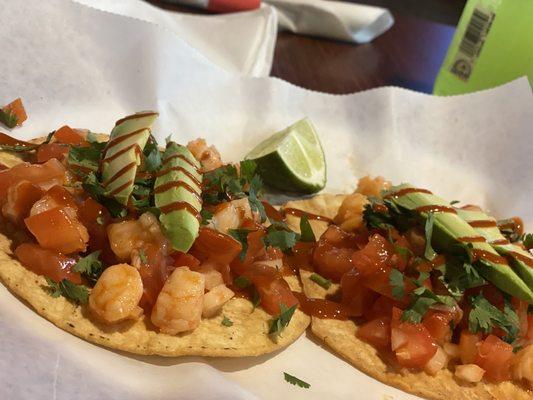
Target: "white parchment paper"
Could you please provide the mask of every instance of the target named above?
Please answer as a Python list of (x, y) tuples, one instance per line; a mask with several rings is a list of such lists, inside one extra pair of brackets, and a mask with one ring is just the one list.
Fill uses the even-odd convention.
[[(328, 192), (352, 190), (359, 175), (380, 174), (396, 182), (407, 181), (428, 188), (445, 197), (488, 206), (497, 216), (522, 215), (530, 227), (533, 223), (531, 170), (533, 166), (533, 96), (525, 78), (487, 92), (448, 98), (433, 97), (395, 88), (384, 88), (347, 96), (333, 96), (300, 89), (280, 80), (268, 78), (252, 79), (235, 78), (216, 67), (171, 32), (146, 23), (94, 10), (63, 0), (28, 0), (24, 2), (2, 1), (0, 19), (3, 58), (0, 64), (0, 103), (21, 96), (30, 118), (22, 128), (11, 132), (22, 138), (38, 137), (64, 124), (108, 133), (117, 118), (139, 110), (154, 109), (162, 113), (154, 130), (160, 140), (170, 134), (181, 143), (202, 135), (217, 146), (227, 160), (238, 160), (261, 139), (307, 115), (320, 132), (328, 164)], [(108, 350), (83, 341), (60, 330), (37, 315), (0, 285), (0, 399), (230, 399), (277, 398), (335, 399), (350, 398), (382, 400), (386, 394), (396, 399), (414, 398), (367, 377), (321, 347), (308, 333), (283, 352), (250, 359), (223, 359), (136, 357)], [(309, 391), (292, 386), (283, 381), (283, 370), (311, 383)]]

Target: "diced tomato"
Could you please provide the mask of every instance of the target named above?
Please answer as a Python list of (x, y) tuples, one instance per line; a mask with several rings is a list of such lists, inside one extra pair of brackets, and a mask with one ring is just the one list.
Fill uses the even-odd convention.
[(78, 208), (78, 217), (81, 223), (86, 227), (89, 234), (88, 250), (92, 252), (97, 251), (101, 251), (100, 258), (108, 265), (112, 265), (116, 263), (117, 259), (110, 246), (107, 233), (107, 227), (111, 221), (111, 216), (106, 208), (91, 198), (88, 198), (82, 202)]
[(352, 259), (354, 267), (360, 271), (362, 275), (367, 276), (384, 268), (390, 266), (390, 259), (394, 251), (394, 249), (391, 243), (379, 234), (375, 234), (370, 237), (368, 244), (362, 249), (353, 253)]
[(243, 275), (250, 280), (258, 292), (261, 300), (260, 304), (263, 309), (271, 315), (275, 315), (280, 313), (280, 305), (284, 304), (287, 308), (299, 303), (292, 292), (288, 284), (274, 267), (263, 265), (259, 264), (252, 264)]
[(478, 348), (482, 340), (481, 335), (479, 332), (475, 334), (465, 329), (461, 333), (460, 337), (459, 344), (460, 357), (463, 364), (471, 364), (475, 361), (478, 354)]
[(40, 199), (44, 192), (38, 187), (27, 181), (21, 181), (13, 185), (8, 190), (7, 195), (7, 199), (2, 208), (2, 212), (5, 217), (16, 223), (21, 223), (23, 219), (29, 215), (31, 208), (36, 201)]
[(54, 140), (59, 143), (73, 145), (78, 146), (87, 145), (86, 135), (81, 131), (73, 129), (66, 125), (65, 125), (55, 131), (54, 136)]
[(3, 111), (10, 114), (15, 115), (17, 121), (16, 125), (20, 127), (27, 118), (27, 115), (24, 107), (20, 98), (18, 98), (13, 101), (7, 105), (2, 108)]
[(139, 271), (143, 284), (143, 295), (140, 304), (147, 312), (151, 311), (166, 280), (175, 268), (175, 264), (168, 264), (165, 248), (155, 243), (147, 242), (142, 248), (146, 258), (146, 263), (141, 265)]
[(44, 195), (51, 198), (56, 206), (64, 208), (65, 207), (69, 207), (74, 210), (78, 211), (78, 204), (76, 200), (72, 194), (63, 186), (59, 185), (55, 185), (48, 190)]
[(528, 303), (513, 296), (512, 301), (512, 306), (517, 314), (519, 321), (520, 330), (519, 335), (521, 337), (526, 337), (529, 327), (528, 318), (528, 310), (529, 306)]
[(247, 236), (247, 240), (248, 248), (245, 255), (244, 260), (241, 261), (240, 257), (236, 257), (230, 264), (232, 272), (238, 276), (244, 274), (248, 270), (250, 265), (259, 260), (263, 261), (267, 259), (267, 251), (262, 240), (265, 235), (265, 231), (261, 228), (250, 232)]
[(533, 340), (533, 314), (528, 314), (527, 319), (528, 325), (528, 329), (526, 334), (525, 337), (530, 340)]
[(478, 354), (476, 358), (475, 363), (486, 371), (484, 376), (490, 381), (496, 383), (511, 379), (511, 363), (513, 356), (513, 347), (494, 335), (489, 335), (481, 344), (478, 349)]
[(196, 258), (190, 254), (178, 251), (171, 254), (171, 256), (174, 261), (174, 265), (177, 267), (186, 266), (192, 269), (196, 268), (200, 265), (200, 261)]
[(394, 305), (394, 301), (386, 296), (380, 295), (373, 303), (370, 307), (364, 309), (363, 313), (364, 317), (368, 320), (375, 319), (381, 317), (392, 317), (392, 309)]
[(54, 250), (67, 254), (81, 251), (85, 251), (89, 237), (86, 229), (76, 218), (72, 216), (62, 208), (57, 207), (24, 219), (27, 229), (32, 233), (43, 248)]
[(24, 243), (15, 248), (15, 254), (19, 261), (35, 274), (46, 276), (57, 282), (63, 279), (67, 279), (77, 284), (82, 283), (79, 273), (73, 272), (71, 268), (77, 263), (74, 258), (66, 256), (58, 252), (52, 250), (44, 249), (38, 245), (30, 243)]
[(208, 228), (200, 228), (198, 239), (196, 239), (190, 252), (193, 255), (202, 262), (209, 260), (219, 262), (222, 264), (228, 264), (241, 253), (242, 246), (238, 241), (229, 236)]
[(436, 352), (438, 347), (428, 331), (423, 324), (419, 323), (414, 324), (400, 321), (402, 311), (394, 306), (392, 315), (391, 332), (391, 346), (396, 355), (397, 360), (400, 365), (407, 368), (423, 368)]
[(353, 268), (342, 276), (341, 283), (342, 299), (342, 303), (349, 312), (350, 316), (358, 317), (363, 315), (364, 311), (371, 307), (372, 303), (377, 299), (377, 294), (362, 285), (360, 273), (354, 268)]
[(339, 228), (332, 225), (328, 229), (321, 237), (318, 242), (313, 254), (313, 265), (318, 274), (338, 282), (346, 272), (350, 271), (352, 267), (352, 256), (355, 249), (357, 249), (357, 244), (354, 235), (343, 231)]
[(41, 186), (45, 184), (49, 187), (55, 184), (62, 184), (65, 177), (65, 167), (56, 159), (52, 159), (43, 164), (39, 164), (21, 163), (7, 170), (0, 171), (0, 199), (4, 199), (10, 186), (23, 180)]
[(380, 317), (369, 321), (363, 324), (357, 331), (357, 336), (363, 340), (377, 347), (389, 347), (391, 343), (391, 322), (390, 317)]
[(370, 289), (380, 294), (388, 297), (393, 299), (389, 278), (390, 274), (390, 268), (383, 268), (378, 270), (370, 275), (364, 278), (364, 285)]
[(310, 242), (302, 242), (298, 241), (294, 246), (291, 253), (284, 256), (286, 264), (297, 270), (301, 269), (308, 270), (312, 270), (312, 261), (313, 253), (316, 243)]
[(69, 147), (66, 145), (58, 143), (49, 143), (47, 144), (42, 144), (37, 150), (36, 154), (38, 163), (43, 163), (53, 158), (60, 160), (62, 160), (69, 151)]
[(445, 342), (450, 342), (452, 333), (450, 323), (453, 319), (453, 314), (451, 313), (430, 310), (424, 317), (422, 322), (438, 345), (442, 346)]

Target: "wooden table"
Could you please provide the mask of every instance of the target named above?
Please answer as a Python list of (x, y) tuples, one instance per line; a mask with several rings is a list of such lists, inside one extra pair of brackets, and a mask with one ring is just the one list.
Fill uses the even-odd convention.
[[(428, 93), (432, 91), (433, 83), (443, 60), (454, 33), (455, 27), (410, 17), (395, 15), (395, 23), (391, 29), (370, 43), (360, 45), (298, 35), (287, 32), (279, 32), (271, 75), (281, 78), (304, 88), (336, 94), (346, 94), (386, 85), (394, 85)], [(157, 0), (149, 0), (153, 4), (171, 10), (190, 12), (202, 12), (186, 7), (169, 5)]]

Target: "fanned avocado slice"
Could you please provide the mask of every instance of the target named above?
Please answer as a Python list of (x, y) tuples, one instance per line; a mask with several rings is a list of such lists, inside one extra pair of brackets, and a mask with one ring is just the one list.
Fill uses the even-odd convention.
[(108, 196), (114, 198), (123, 205), (127, 205), (129, 199), (133, 189), (137, 169), (141, 162), (141, 155), (144, 148), (151, 133), (150, 129), (153, 123), (159, 114), (151, 111), (134, 114), (117, 121), (115, 126), (111, 132), (109, 141), (106, 147), (102, 163), (102, 180)]
[(200, 224), (199, 215), (202, 207), (201, 196), (201, 190), (202, 174), (198, 172), (201, 166), (189, 150), (185, 147), (173, 142), (169, 142), (163, 156), (163, 167), (156, 180), (154, 188), (156, 205), (161, 211), (160, 220), (166, 236), (171, 242), (174, 249), (184, 252), (189, 250), (198, 234)]
[(497, 225), (497, 221), (493, 218), (481, 211), (473, 210), (467, 210), (457, 209), (458, 215), (469, 224), (475, 224), (476, 221), (491, 221), (493, 226), (482, 226), (474, 227), (475, 231), (480, 235), (484, 237), (499, 254), (508, 256), (512, 260), (511, 265), (526, 284), (533, 289), (533, 267), (529, 266), (533, 263), (533, 257), (529, 252), (514, 244), (508, 242), (501, 233)]
[[(432, 239), (432, 245), (439, 250), (454, 253), (459, 250), (463, 253), (467, 251), (467, 246), (471, 246), (471, 251), (478, 251), (479, 259), (475, 261), (474, 265), (481, 275), (501, 290), (507, 293), (520, 298), (533, 305), (533, 291), (510, 266), (503, 262), (494, 262), (500, 257), (498, 253), (489, 243), (473, 241), (468, 244), (458, 238), (472, 238), (478, 236), (477, 232), (455, 212), (441, 212), (435, 211), (434, 227)], [(450, 208), (450, 203), (426, 191), (422, 191), (409, 184), (403, 184), (392, 188), (385, 194), (385, 198), (397, 206), (401, 210), (406, 210), (423, 222), (428, 218), (428, 212), (424, 212), (419, 208), (424, 207), (436, 209), (437, 207)]]

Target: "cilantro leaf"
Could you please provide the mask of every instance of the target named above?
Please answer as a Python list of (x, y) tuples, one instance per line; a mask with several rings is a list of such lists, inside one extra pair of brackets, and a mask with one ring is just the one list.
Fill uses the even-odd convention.
[(1, 122), (9, 128), (11, 129), (15, 127), (18, 123), (18, 119), (15, 113), (10, 109), (0, 109), (0, 122)]
[(383, 229), (388, 230), (392, 225), (392, 219), (389, 213), (386, 205), (378, 200), (379, 199), (370, 198), (370, 203), (365, 205), (363, 213), (363, 218), (368, 228)]
[(316, 238), (313, 231), (308, 218), (306, 214), (304, 214), (300, 219), (300, 236), (299, 240), (303, 242), (315, 242)]
[(245, 259), (248, 248), (248, 235), (251, 231), (247, 229), (228, 229), (228, 234), (241, 243), (242, 247), (241, 254), (240, 252), (240, 257), (241, 263)]
[(224, 315), (222, 322), (221, 320), (221, 325), (228, 327), (229, 327), (233, 326), (233, 322), (227, 317)]
[(147, 257), (144, 251), (144, 249), (140, 249), (138, 253), (139, 257), (140, 260), (142, 264), (147, 265), (148, 263)]
[(470, 263), (466, 262), (461, 258), (453, 257), (455, 258), (447, 258), (446, 263), (443, 265), (437, 268), (442, 274), (439, 279), (449, 291), (451, 295), (459, 299), (467, 289), (478, 287), (483, 285), (487, 282), (481, 277), (476, 269)]
[(283, 372), (285, 381), (293, 385), (300, 386), (298, 387), (305, 388), (310, 388), (311, 385), (308, 383), (296, 377), (285, 372)]
[(252, 301), (253, 307), (252, 312), (260, 305), (261, 301), (261, 299), (259, 293), (255, 287), (254, 287), (252, 295)]
[(73, 270), (84, 275), (89, 281), (93, 286), (103, 272), (103, 266), (101, 261), (99, 261), (100, 251), (96, 251), (82, 258), (74, 265)]
[(526, 249), (530, 250), (531, 249), (533, 248), (533, 233), (522, 234), (521, 240)]
[(251, 284), (251, 283), (248, 278), (247, 278), (244, 276), (240, 276), (234, 279), (234, 284), (237, 288), (242, 289), (243, 289), (250, 286)]
[(392, 296), (396, 299), (400, 299), (404, 297), (405, 293), (405, 286), (403, 277), (403, 273), (396, 269), (392, 267), (389, 277), (389, 283), (391, 287)]
[(510, 342), (514, 341), (519, 331), (519, 323), (517, 315), (511, 307), (507, 299), (505, 300), (504, 311), (499, 310), (496, 306), (493, 305), (481, 294), (470, 299), (472, 308), (468, 317), (468, 325), (471, 332), (476, 333), (480, 331), (486, 334), (492, 332), (494, 326), (498, 326), (505, 331), (507, 335), (505, 339)]
[(99, 203), (106, 207), (110, 213), (114, 217), (124, 217), (127, 215), (127, 211), (125, 207), (119, 203), (114, 199), (105, 197), (105, 190), (101, 184), (98, 180), (95, 173), (91, 171), (85, 178), (82, 184), (83, 189), (95, 200)]
[(458, 200), (452, 200), (450, 203), (450, 205), (454, 205), (460, 203), (460, 201)]
[(252, 211), (258, 212), (260, 216), (261, 222), (265, 222), (267, 218), (266, 213), (265, 207), (259, 199), (258, 196), (262, 186), (262, 181), (258, 174), (252, 178), (250, 184), (248, 198)]
[(255, 175), (256, 174), (257, 166), (256, 162), (252, 160), (244, 160), (240, 162), (240, 176), (247, 182), (251, 182)]
[(204, 225), (208, 225), (214, 214), (208, 210), (206, 209), (202, 209), (200, 212), (201, 217), (202, 219), (201, 224)]
[(72, 167), (75, 171), (77, 167), (81, 167), (88, 170), (93, 171), (97, 171), (99, 167), (100, 160), (105, 148), (106, 144), (105, 142), (90, 142), (88, 146), (71, 146), (68, 155), (67, 159), (69, 167)]
[(515, 242), (519, 240), (521, 236), (521, 228), (517, 220), (513, 218), (498, 220), (497, 224), (500, 231), (510, 242)]
[(52, 297), (59, 297), (60, 295), (78, 304), (86, 304), (88, 301), (89, 294), (87, 286), (82, 285), (77, 285), (66, 279), (62, 280), (58, 283), (47, 277), (46, 276), (46, 280), (49, 286), (48, 289)]
[(437, 255), (432, 246), (431, 241), (433, 230), (435, 218), (435, 214), (433, 212), (429, 212), (427, 218), (425, 225), (425, 237), (426, 241), (424, 255), (425, 258), (430, 261), (434, 259)]
[(280, 314), (272, 320), (270, 325), (269, 334), (273, 335), (277, 335), (281, 333), (289, 324), (296, 309), (296, 304), (288, 308), (285, 304), (281, 303), (280, 306)]
[(330, 288), (332, 283), (331, 280), (327, 279), (316, 273), (312, 273), (309, 278), (320, 286), (327, 290), (328, 289)]
[(262, 239), (265, 246), (271, 246), (280, 248), (284, 252), (285, 252), (293, 248), (296, 243), (297, 238), (297, 234), (295, 232), (282, 229), (276, 229), (276, 225), (272, 225), (267, 228), (267, 234)]
[(152, 173), (157, 171), (161, 168), (162, 164), (161, 152), (159, 150), (156, 141), (151, 141), (144, 147), (143, 153), (145, 157), (144, 161), (145, 171)]
[(403, 321), (408, 321), (412, 323), (420, 323), (423, 317), (432, 305), (436, 303), (435, 299), (428, 297), (416, 297), (414, 301), (406, 308), (402, 314), (401, 319)]
[(413, 255), (412, 251), (409, 249), (405, 247), (394, 244), (393, 244), (395, 252), (406, 262), (410, 259), (408, 258)]

